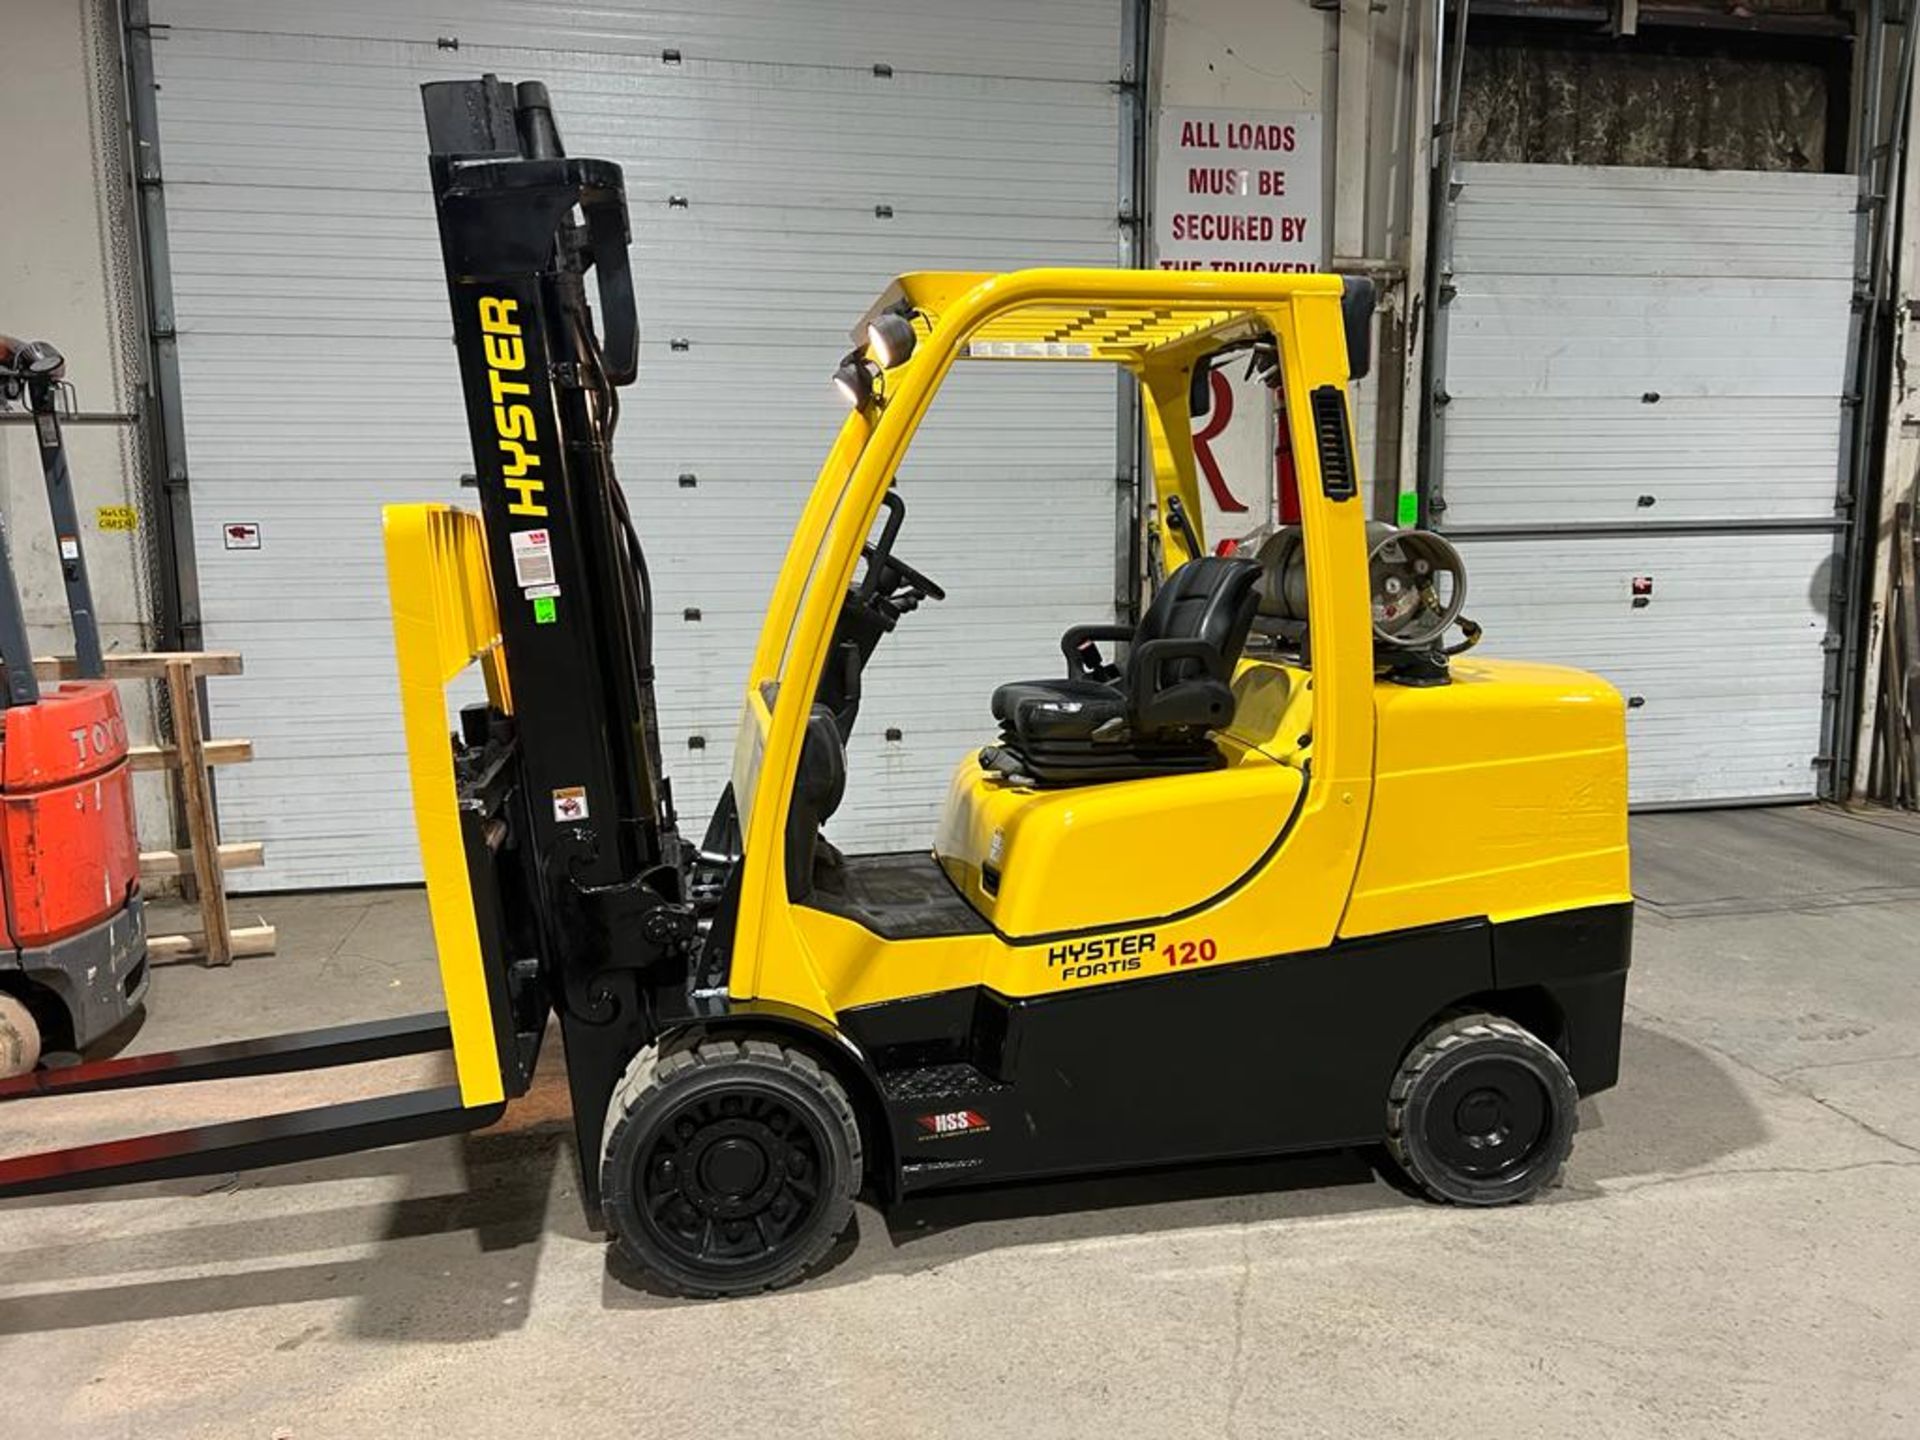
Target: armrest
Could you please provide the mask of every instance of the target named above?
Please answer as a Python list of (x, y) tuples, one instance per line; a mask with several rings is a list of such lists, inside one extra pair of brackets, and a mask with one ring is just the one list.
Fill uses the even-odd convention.
[(1082, 624), (1071, 627), (1062, 635), (1061, 648), (1066, 661), (1069, 679), (1104, 678), (1096, 672), (1110, 669), (1093, 642), (1102, 641), (1114, 642), (1130, 640), (1134, 634), (1133, 626), (1109, 622)]
[(1131, 668), (1132, 682), (1130, 704), (1135, 714), (1142, 713), (1157, 687), (1158, 672), (1161, 666), (1177, 660), (1196, 660), (1202, 663), (1209, 678), (1219, 679), (1216, 670), (1219, 654), (1215, 647), (1197, 639), (1164, 638), (1146, 641), (1135, 651)]

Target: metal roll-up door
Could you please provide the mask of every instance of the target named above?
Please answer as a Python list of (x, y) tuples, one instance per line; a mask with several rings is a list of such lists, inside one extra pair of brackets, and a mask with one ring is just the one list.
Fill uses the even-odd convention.
[[(389, 501), (463, 499), (456, 478), (471, 468), (428, 188), (418, 83), (487, 71), (548, 82), (569, 149), (622, 162), (630, 191), (644, 344), (640, 382), (627, 392), (617, 459), (653, 563), (663, 741), (685, 827), (697, 833), (727, 774), (746, 663), (789, 530), (843, 414), (828, 380), (854, 321), (896, 271), (1118, 263), (1123, 0), (988, 0), (960, 7), (935, 0), (736, 0), (724, 7), (367, 1), (316, 7), (287, 0), (153, 0), (160, 121), (205, 643), (243, 652), (247, 676), (213, 687), (214, 729), (254, 739), (255, 763), (221, 775), (222, 818), (233, 833), (267, 840), (268, 869), (236, 880), (259, 888), (379, 883), (418, 878), (385, 598), (378, 509)], [(910, 515), (899, 553), (948, 585), (951, 599), (910, 616), (874, 663), (834, 839), (858, 849), (926, 845), (950, 768), (991, 730), (987, 701), (995, 683), (1058, 668), (1057, 635), (1070, 622), (1112, 614), (1115, 552), (1116, 381), (1111, 373), (1023, 366), (963, 371), (940, 398), (900, 477)], [(228, 524), (258, 527), (259, 549), (227, 549)]]
[(1857, 182), (1852, 176), (1464, 163), (1451, 222), (1451, 300), (1445, 305), (1435, 524), (1456, 536), (1469, 562), (1471, 614), (1487, 628), (1487, 652), (1575, 664), (1602, 673), (1628, 695), (1632, 800), (1642, 805), (1801, 797), (1816, 793), (1838, 488), (1849, 411), (1843, 406), (1856, 235)]

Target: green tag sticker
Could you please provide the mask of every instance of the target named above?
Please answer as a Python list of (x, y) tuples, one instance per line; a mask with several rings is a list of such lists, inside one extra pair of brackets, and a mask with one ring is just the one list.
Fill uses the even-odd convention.
[(535, 624), (548, 624), (555, 623), (557, 619), (557, 608), (555, 598), (548, 596), (541, 596), (532, 600)]
[(1418, 496), (1412, 492), (1404, 492), (1398, 496), (1397, 507), (1397, 523), (1403, 527), (1413, 527), (1417, 525), (1418, 517)]

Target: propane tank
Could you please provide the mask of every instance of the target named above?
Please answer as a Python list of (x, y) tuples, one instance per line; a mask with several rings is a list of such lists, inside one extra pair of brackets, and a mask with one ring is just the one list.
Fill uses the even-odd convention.
[[(1375, 520), (1366, 525), (1372, 627), (1377, 644), (1397, 650), (1427, 650), (1436, 646), (1448, 628), (1460, 619), (1467, 592), (1465, 565), (1457, 549), (1447, 539), (1430, 531), (1401, 528)], [(1264, 572), (1260, 584), (1260, 614), (1279, 621), (1306, 622), (1309, 603), (1303, 535), (1299, 526), (1285, 526), (1268, 537), (1256, 553)]]

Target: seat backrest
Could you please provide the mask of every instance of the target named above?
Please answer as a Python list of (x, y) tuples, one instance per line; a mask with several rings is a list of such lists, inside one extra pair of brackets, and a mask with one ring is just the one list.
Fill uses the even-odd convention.
[(788, 819), (786, 835), (786, 875), (789, 900), (797, 903), (812, 893), (815, 861), (820, 839), (820, 827), (834, 814), (843, 799), (847, 775), (844, 742), (831, 709), (817, 702), (811, 709), (804, 735)]
[[(1128, 658), (1127, 691), (1132, 697), (1151, 697), (1132, 718), (1135, 726), (1146, 730), (1202, 724), (1212, 728), (1230, 717), (1230, 694), (1224, 694), (1247, 638), (1257, 604), (1257, 584), (1262, 572), (1257, 562), (1242, 558), (1202, 556), (1183, 565), (1162, 584), (1137, 628)], [(1147, 642), (1164, 639), (1200, 642), (1207, 649), (1206, 657), (1184, 657), (1153, 660), (1146, 653)], [(1147, 677), (1138, 670), (1143, 663), (1153, 663), (1157, 673)]]
[(1158, 682), (1161, 686), (1210, 675), (1227, 679), (1246, 641), (1257, 602), (1256, 586), (1262, 572), (1257, 562), (1240, 558), (1204, 556), (1189, 561), (1169, 576), (1154, 596), (1134, 635), (1133, 654), (1138, 654), (1142, 642), (1155, 639), (1182, 639), (1202, 641), (1219, 657), (1211, 665), (1191, 658), (1164, 663)]

